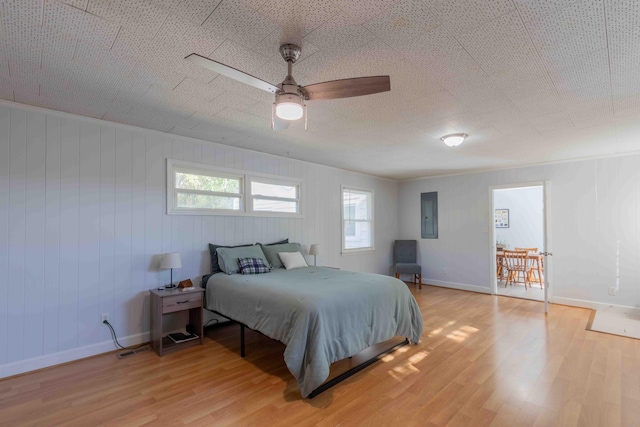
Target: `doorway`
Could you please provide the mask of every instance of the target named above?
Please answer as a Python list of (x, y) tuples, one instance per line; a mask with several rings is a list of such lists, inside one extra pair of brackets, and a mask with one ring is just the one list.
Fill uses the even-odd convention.
[(492, 257), (496, 261), (492, 274), (493, 294), (545, 302), (545, 275), (547, 270), (543, 254), (546, 246), (545, 225), (545, 185), (541, 182), (520, 184), (491, 188), (492, 214)]

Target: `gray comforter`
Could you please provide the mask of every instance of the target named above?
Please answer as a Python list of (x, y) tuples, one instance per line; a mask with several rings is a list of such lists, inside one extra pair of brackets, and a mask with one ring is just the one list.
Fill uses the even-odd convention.
[(221, 273), (213, 275), (207, 282), (206, 303), (207, 307), (285, 344), (284, 360), (289, 370), (298, 381), (303, 397), (307, 396), (327, 379), (331, 363), (351, 356), (374, 344), (399, 336), (407, 337), (412, 343), (418, 343), (422, 332), (423, 320), (418, 305), (405, 284), (399, 280), (388, 276), (337, 270), (319, 267), (309, 267), (291, 270), (277, 269), (269, 273), (256, 275), (228, 275)]

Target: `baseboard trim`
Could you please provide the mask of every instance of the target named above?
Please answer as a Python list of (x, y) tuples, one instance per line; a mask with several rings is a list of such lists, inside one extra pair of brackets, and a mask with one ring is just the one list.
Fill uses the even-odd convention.
[[(113, 342), (109, 340), (87, 346), (81, 347), (21, 361), (11, 363), (0, 366), (0, 378), (5, 378), (53, 366), (58, 365), (117, 350)], [(124, 337), (118, 340), (124, 346), (131, 346), (143, 343), (149, 341), (150, 334), (148, 332)]]
[(475, 292), (487, 294), (491, 294), (491, 290), (485, 287), (474, 285), (469, 285), (460, 283), (450, 282), (428, 279), (423, 279), (423, 285), (430, 285), (460, 290)]
[(597, 302), (577, 299), (560, 297), (554, 296), (551, 302), (558, 304), (586, 308), (594, 310), (607, 311), (619, 313), (623, 313), (631, 315), (640, 316), (640, 308), (638, 307), (620, 305)]

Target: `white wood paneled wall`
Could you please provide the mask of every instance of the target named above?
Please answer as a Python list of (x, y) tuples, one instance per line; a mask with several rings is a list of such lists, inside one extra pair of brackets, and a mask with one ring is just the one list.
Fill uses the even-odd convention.
[[(614, 307), (639, 309), (640, 305), (640, 155), (629, 155), (463, 175), (419, 180), (401, 183), (399, 192), (400, 218), (399, 238), (418, 238), (420, 243), (419, 248), (425, 281), (458, 288), (490, 292), (491, 245), (489, 229), (493, 221), (489, 199), (489, 187), (549, 180), (549, 231), (552, 243), (549, 249), (555, 254), (550, 260), (552, 269), (550, 277), (554, 302), (596, 308)], [(420, 192), (437, 191), (439, 204), (439, 240), (420, 239)], [(608, 287), (618, 287), (617, 296), (608, 295)]]
[[(137, 337), (142, 341), (149, 329), (148, 290), (169, 283), (169, 271), (158, 270), (160, 253), (177, 251), (182, 254), (183, 268), (174, 271), (174, 280), (190, 278), (197, 284), (210, 267), (207, 243), (230, 244), (269, 242), (287, 237), (304, 245), (319, 243), (322, 248), (318, 263), (352, 270), (389, 274), (391, 266), (391, 247), (397, 233), (398, 184), (391, 181), (261, 153), (13, 104), (0, 104), (0, 377), (24, 371), (21, 361), (36, 360), (30, 367), (35, 368), (113, 349), (107, 328), (99, 322), (101, 313), (108, 312), (119, 337)], [(178, 159), (303, 179), (303, 218), (234, 217), (230, 216), (166, 216), (165, 158)], [(375, 190), (376, 249), (374, 253), (341, 257), (340, 187), (343, 183)], [(38, 358), (63, 352), (64, 357), (38, 362)]]

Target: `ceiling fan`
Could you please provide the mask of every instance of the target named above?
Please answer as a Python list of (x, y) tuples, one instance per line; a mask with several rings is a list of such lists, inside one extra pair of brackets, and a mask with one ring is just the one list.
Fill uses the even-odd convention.
[(267, 82), (242, 71), (194, 53), (188, 55), (185, 59), (225, 76), (268, 92), (276, 94), (272, 110), (272, 130), (285, 130), (291, 122), (304, 117), (306, 130), (306, 106), (305, 101), (310, 100), (335, 99), (380, 93), (390, 90), (390, 76), (372, 76), (337, 80), (318, 83), (305, 86), (298, 85), (292, 75), (292, 65), (299, 59), (301, 52), (301, 48), (294, 44), (282, 44), (279, 50), (288, 67), (288, 73), (283, 82), (277, 85), (273, 85)]

